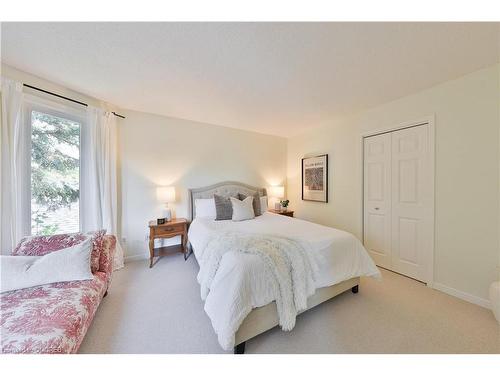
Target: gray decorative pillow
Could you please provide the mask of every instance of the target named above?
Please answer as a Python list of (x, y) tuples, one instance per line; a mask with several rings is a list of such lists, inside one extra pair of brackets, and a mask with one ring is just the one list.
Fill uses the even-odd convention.
[[(253, 193), (253, 207), (255, 216), (259, 216), (262, 215), (263, 211), (262, 213), (261, 207), (260, 196), (258, 192), (257, 191), (254, 195)], [(247, 197), (247, 195), (240, 193), (238, 193), (238, 199), (242, 201)]]
[(230, 199), (230, 197), (226, 197), (215, 194), (214, 195), (215, 206), (216, 212), (216, 219), (214, 220), (231, 220), (232, 218), (233, 211)]

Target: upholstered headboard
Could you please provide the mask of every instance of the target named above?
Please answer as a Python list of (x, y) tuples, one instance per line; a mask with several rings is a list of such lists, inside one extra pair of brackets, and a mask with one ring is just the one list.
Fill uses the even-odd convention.
[(189, 195), (189, 221), (193, 220), (196, 216), (195, 207), (195, 199), (204, 199), (213, 198), (214, 194), (217, 194), (223, 196), (235, 196), (239, 193), (250, 195), (254, 194), (258, 192), (260, 196), (268, 196), (265, 188), (256, 187), (239, 182), (229, 181), (222, 182), (209, 186), (192, 189), (188, 189)]

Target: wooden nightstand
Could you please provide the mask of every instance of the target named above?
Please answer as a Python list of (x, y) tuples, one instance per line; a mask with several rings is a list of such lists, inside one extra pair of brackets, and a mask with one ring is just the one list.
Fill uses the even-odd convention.
[(267, 210), (272, 213), (283, 215), (285, 216), (294, 217), (294, 211), (289, 211), (291, 210), (284, 211), (272, 209)]
[[(187, 251), (187, 220), (182, 218), (177, 218), (163, 224), (158, 225), (156, 220), (148, 222), (150, 231), (149, 238), (150, 260), (150, 268), (152, 268), (154, 258), (169, 255), (175, 252), (182, 252), (184, 255), (184, 259), (186, 259)], [(171, 238), (180, 235), (182, 239), (180, 245), (167, 246), (158, 248), (154, 248), (154, 240), (157, 239)]]

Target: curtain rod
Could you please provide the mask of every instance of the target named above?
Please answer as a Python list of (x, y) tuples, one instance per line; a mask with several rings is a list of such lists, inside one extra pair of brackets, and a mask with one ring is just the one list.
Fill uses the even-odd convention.
[[(82, 105), (88, 108), (88, 104), (72, 99), (68, 97), (57, 94), (40, 88), (27, 84), (23, 84), (23, 86), (42, 92), (59, 98), (67, 100), (74, 103)], [(116, 116), (125, 119), (125, 117), (113, 111), (111, 113)]]

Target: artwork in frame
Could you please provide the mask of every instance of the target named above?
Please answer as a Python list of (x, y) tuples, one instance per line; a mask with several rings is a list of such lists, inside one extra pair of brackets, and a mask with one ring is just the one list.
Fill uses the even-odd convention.
[(313, 157), (303, 158), (302, 161), (302, 200), (322, 202), (328, 203), (328, 154)]

